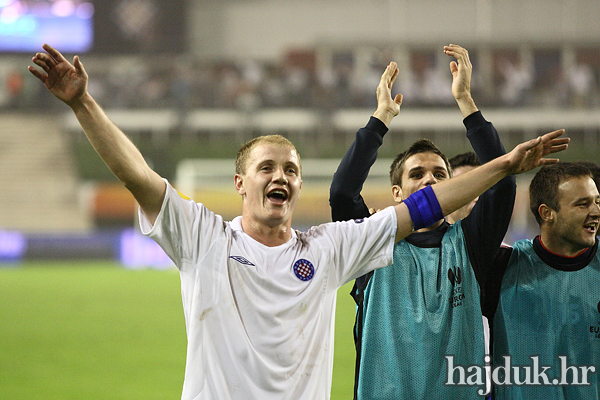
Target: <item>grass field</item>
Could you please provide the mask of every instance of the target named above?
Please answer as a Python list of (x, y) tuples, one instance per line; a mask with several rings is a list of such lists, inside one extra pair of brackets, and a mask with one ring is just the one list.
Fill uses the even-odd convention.
[[(18, 267), (0, 268), (0, 399), (5, 400), (82, 400), (119, 400), (180, 399), (184, 371), (186, 338), (178, 275), (177, 270), (161, 271), (149, 270), (135, 271), (123, 269), (117, 264), (106, 262), (50, 262), (25, 264)], [(354, 306), (349, 294), (350, 283), (339, 290), (336, 323), (336, 339), (332, 400), (352, 399), (354, 364), (352, 333)]]

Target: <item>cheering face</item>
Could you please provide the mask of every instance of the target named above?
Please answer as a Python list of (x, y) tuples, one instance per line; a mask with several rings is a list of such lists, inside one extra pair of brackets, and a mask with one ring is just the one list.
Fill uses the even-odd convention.
[(443, 159), (437, 154), (430, 152), (424, 152), (415, 154), (407, 158), (404, 163), (402, 175), (402, 187), (395, 185), (392, 188), (394, 199), (399, 202), (405, 199), (413, 193), (427, 186), (449, 179), (449, 173)]
[(576, 177), (561, 182), (558, 187), (559, 211), (552, 210), (549, 236), (554, 243), (554, 248), (560, 251), (561, 255), (574, 255), (586, 248), (594, 245), (600, 220), (600, 199), (597, 187), (592, 179), (588, 177)]
[(256, 145), (252, 151), (246, 166), (246, 172), (242, 175), (235, 175), (235, 183), (236, 189), (243, 198), (244, 214), (249, 216), (252, 221), (272, 227), (286, 223), (290, 224), (294, 208), (300, 193), (302, 183), (300, 169), (300, 160), (295, 150), (287, 146), (268, 143)]

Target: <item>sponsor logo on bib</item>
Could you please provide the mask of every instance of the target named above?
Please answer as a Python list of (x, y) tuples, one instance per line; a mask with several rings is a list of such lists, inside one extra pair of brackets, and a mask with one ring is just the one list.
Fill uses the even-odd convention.
[(452, 308), (458, 307), (463, 305), (463, 301), (465, 297), (462, 285), (462, 271), (460, 267), (456, 267), (456, 272), (449, 268), (448, 271), (448, 278), (452, 285), (452, 290), (450, 298), (449, 296), (449, 301)]

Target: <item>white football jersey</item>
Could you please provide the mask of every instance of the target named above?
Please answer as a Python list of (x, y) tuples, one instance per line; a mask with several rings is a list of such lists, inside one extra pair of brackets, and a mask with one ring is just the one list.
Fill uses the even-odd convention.
[(183, 302), (188, 340), (186, 368), (182, 399), (189, 400), (255, 399), (260, 400), (317, 400), (330, 398), (333, 357), (335, 306), (337, 289), (347, 282), (374, 269), (391, 264), (396, 226), (396, 213), (392, 207), (363, 220), (322, 224), (305, 232), (293, 231), (291, 239), (281, 246), (268, 247), (256, 241), (242, 231), (240, 216), (228, 223), (201, 205), (181, 196), (168, 183), (165, 199), (154, 226), (140, 213), (142, 232), (155, 240), (180, 269)]

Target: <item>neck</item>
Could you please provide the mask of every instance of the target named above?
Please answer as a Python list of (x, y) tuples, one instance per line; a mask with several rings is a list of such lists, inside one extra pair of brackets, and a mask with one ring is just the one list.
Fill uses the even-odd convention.
[(273, 247), (281, 245), (287, 242), (291, 237), (291, 220), (277, 225), (271, 226), (252, 219), (242, 214), (242, 228), (245, 233), (258, 242), (269, 247)]
[(430, 231), (437, 229), (444, 221), (443, 219), (438, 221), (437, 222), (430, 226), (425, 228), (422, 228), (416, 231), (418, 233)]
[(560, 240), (556, 240), (555, 236), (549, 234), (542, 229), (540, 236), (540, 241), (543, 247), (547, 250), (556, 255), (567, 257), (575, 257), (579, 255), (585, 251), (588, 247), (582, 247), (571, 244)]

